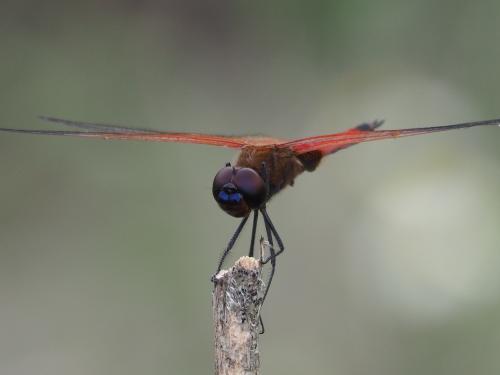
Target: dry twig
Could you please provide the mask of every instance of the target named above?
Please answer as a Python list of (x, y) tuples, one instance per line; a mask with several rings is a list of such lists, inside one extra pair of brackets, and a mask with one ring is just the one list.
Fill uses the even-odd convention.
[(213, 294), (213, 312), (215, 331), (215, 375), (233, 375), (237, 374), (254, 375), (259, 373), (260, 361), (258, 347), (258, 340), (260, 328), (259, 323), (259, 315), (264, 289), (264, 283), (261, 278), (261, 264), (258, 260), (248, 257), (242, 257), (228, 270), (222, 270), (216, 277), (216, 284)]

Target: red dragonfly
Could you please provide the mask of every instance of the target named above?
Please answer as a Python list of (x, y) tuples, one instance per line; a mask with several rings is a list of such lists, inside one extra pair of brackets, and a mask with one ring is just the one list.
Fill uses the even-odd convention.
[[(284, 251), (284, 245), (266, 210), (267, 202), (276, 194), (288, 186), (292, 186), (296, 177), (305, 171), (311, 172), (316, 169), (323, 157), (359, 143), (393, 138), (397, 138), (471, 127), (500, 125), (500, 119), (463, 123), (450, 125), (393, 130), (375, 130), (382, 125), (383, 121), (375, 121), (371, 123), (365, 123), (343, 132), (291, 140), (287, 140), (260, 136), (230, 136), (194, 133), (168, 132), (119, 126), (73, 121), (49, 117), (40, 117), (44, 120), (80, 129), (79, 131), (65, 131), (10, 129), (0, 129), (0, 131), (28, 134), (65, 136), (111, 140), (131, 140), (203, 144), (238, 149), (239, 153), (234, 164), (228, 163), (217, 172), (213, 181), (212, 194), (219, 206), (228, 214), (242, 219), (222, 254), (215, 275), (219, 272), (226, 257), (231, 250), (252, 212), (253, 222), (249, 255), (253, 257), (256, 229), (259, 211), (262, 215), (269, 245), (270, 256), (261, 260), (263, 264), (271, 261), (272, 269), (263, 299), (265, 299), (274, 274), (276, 257)], [(273, 247), (273, 236), (279, 246), (276, 252)]]

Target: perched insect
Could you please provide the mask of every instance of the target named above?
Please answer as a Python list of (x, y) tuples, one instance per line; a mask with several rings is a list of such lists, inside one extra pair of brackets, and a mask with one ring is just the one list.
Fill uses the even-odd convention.
[[(214, 178), (212, 190), (213, 196), (220, 207), (228, 214), (242, 219), (223, 252), (217, 267), (216, 275), (220, 270), (226, 257), (231, 250), (252, 212), (253, 220), (249, 256), (253, 256), (256, 230), (259, 212), (261, 213), (265, 227), (270, 255), (261, 262), (265, 263), (271, 261), (272, 267), (270, 277), (263, 298), (265, 299), (273, 277), (276, 263), (276, 257), (284, 251), (284, 245), (266, 210), (266, 204), (275, 195), (288, 186), (292, 186), (296, 177), (305, 171), (311, 172), (316, 169), (323, 157), (353, 145), (364, 142), (425, 134), (450, 130), (500, 124), (500, 119), (464, 123), (442, 126), (393, 130), (375, 130), (384, 122), (378, 121), (363, 124), (343, 132), (291, 140), (287, 140), (256, 136), (230, 136), (194, 133), (168, 132), (109, 125), (80, 122), (42, 116), (44, 120), (84, 130), (76, 131), (27, 130), (23, 129), (0, 129), (5, 132), (46, 135), (71, 136), (111, 140), (132, 140), (204, 144), (232, 148), (241, 150), (233, 166), (229, 162), (218, 171)], [(276, 252), (273, 247), (273, 236), (279, 246)]]

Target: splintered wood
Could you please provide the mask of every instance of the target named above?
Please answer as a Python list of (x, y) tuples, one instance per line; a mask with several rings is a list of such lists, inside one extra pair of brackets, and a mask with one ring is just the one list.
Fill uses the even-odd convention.
[(222, 270), (216, 277), (216, 284), (213, 294), (213, 310), (215, 333), (215, 375), (252, 375), (259, 374), (260, 362), (258, 347), (258, 340), (260, 328), (259, 323), (259, 312), (264, 291), (264, 284), (261, 278), (261, 265), (258, 260), (248, 257), (241, 257), (230, 270)]

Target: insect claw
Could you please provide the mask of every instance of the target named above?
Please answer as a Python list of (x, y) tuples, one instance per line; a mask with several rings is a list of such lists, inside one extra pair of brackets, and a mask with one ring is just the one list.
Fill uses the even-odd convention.
[(222, 270), (217, 273), (212, 275), (210, 279), (212, 283), (217, 284), (217, 282), (229, 271), (225, 270)]

